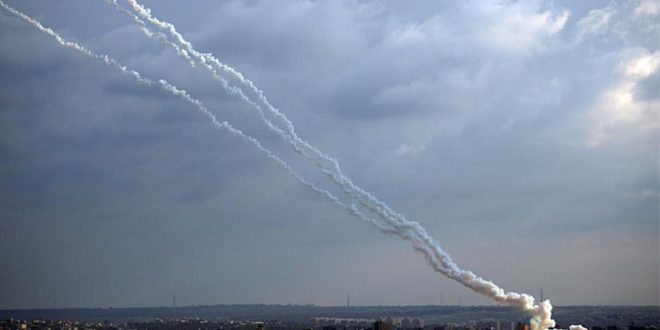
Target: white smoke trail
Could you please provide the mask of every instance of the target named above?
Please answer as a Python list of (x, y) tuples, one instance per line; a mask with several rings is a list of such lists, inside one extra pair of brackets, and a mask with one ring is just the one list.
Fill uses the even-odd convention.
[[(229, 85), (229, 82), (217, 73), (203, 58), (204, 54), (197, 53), (191, 46), (184, 44), (181, 46), (174, 42), (169, 41), (166, 35), (160, 32), (149, 30), (145, 22), (136, 15), (119, 5), (116, 0), (104, 0), (111, 4), (119, 11), (129, 16), (140, 28), (140, 30), (148, 36), (155, 38), (174, 50), (180, 56), (187, 60), (191, 66), (195, 67), (198, 64), (207, 69), (212, 75), (214, 79), (221, 83), (224, 89), (230, 94), (238, 97), (245, 102), (257, 109), (263, 121), (267, 123), (270, 129), (281, 135), (287, 134), (269, 121), (266, 117), (261, 106), (253, 101), (239, 88)], [(192, 50), (192, 56), (190, 55)]]
[(93, 52), (75, 42), (67, 41), (56, 32), (49, 28), (44, 27), (41, 23), (27, 15), (9, 6), (0, 0), (0, 7), (21, 18), (29, 23), (39, 30), (54, 38), (60, 45), (76, 50), (93, 59), (100, 60), (105, 64), (112, 67), (133, 78), (138, 82), (148, 86), (156, 86), (176, 96), (193, 105), (199, 111), (208, 117), (216, 128), (224, 129), (248, 143), (251, 144), (287, 171), (287, 173), (304, 185), (348, 211), (352, 215), (379, 228), (384, 233), (392, 234), (394, 231), (391, 227), (381, 223), (364, 215), (353, 205), (348, 205), (344, 203), (338, 198), (328, 191), (321, 188), (304, 178), (292, 168), (283, 160), (275, 155), (272, 151), (261, 144), (257, 139), (244, 133), (239, 129), (233, 126), (226, 121), (220, 122), (214, 114), (199, 100), (192, 97), (187, 91), (180, 89), (163, 79), (155, 80), (150, 79), (143, 76), (138, 72), (123, 65), (114, 59), (107, 55), (100, 55)]
[[(221, 62), (211, 54), (198, 52), (176, 29), (171, 23), (164, 22), (152, 16), (150, 10), (142, 6), (135, 0), (127, 0), (137, 14), (156, 27), (169, 33), (177, 42), (171, 42), (166, 38), (158, 37), (162, 41), (183, 51), (176, 52), (189, 61), (192, 59), (209, 70), (216, 79), (227, 89), (227, 83), (211, 65), (231, 75), (255, 94), (268, 111), (285, 124), (286, 132), (270, 122), (264, 115), (262, 107), (251, 99), (247, 102), (256, 107), (267, 126), (289, 141), (296, 151), (311, 159), (337, 184), (348, 194), (359, 201), (361, 205), (377, 215), (397, 230), (395, 234), (401, 238), (412, 242), (415, 249), (423, 254), (434, 269), (461, 284), (498, 302), (514, 306), (532, 315), (531, 326), (535, 329), (544, 329), (556, 326), (551, 317), (552, 305), (547, 300), (535, 305), (533, 296), (511, 292), (506, 292), (492, 282), (484, 279), (469, 271), (461, 269), (419, 223), (407, 220), (404, 216), (392, 210), (389, 206), (355, 184), (343, 174), (337, 161), (323, 153), (299, 137), (295, 132), (294, 126), (286, 116), (269, 103), (263, 92), (236, 70)], [(231, 86), (230, 93), (239, 95), (243, 99), (247, 98), (241, 89)], [(134, 21), (140, 25), (143, 31), (148, 29), (143, 21), (131, 12)], [(115, 0), (109, 1), (125, 13), (129, 13), (119, 6)]]
[[(159, 32), (151, 32), (144, 21), (118, 4), (116, 0), (105, 0), (112, 4), (120, 11), (128, 15), (139, 25), (141, 30), (148, 36), (154, 37), (174, 49), (176, 53), (185, 58), (194, 67), (194, 59), (209, 71), (215, 79), (219, 81), (227, 92), (238, 97), (255, 108), (259, 113), (262, 120), (272, 130), (289, 142), (297, 152), (310, 159), (345, 192), (359, 201), (361, 205), (377, 215), (394, 226), (401, 227), (399, 232), (408, 231), (407, 227), (412, 223), (401, 222), (396, 216), (402, 218), (373, 196), (353, 184), (341, 171), (337, 161), (324, 154), (297, 136), (292, 123), (281, 113), (270, 104), (262, 93), (251, 81), (247, 80), (239, 73), (232, 68), (221, 63), (210, 54), (202, 54), (195, 50), (175, 29), (171, 24), (161, 22), (149, 15), (149, 10), (142, 7), (136, 2), (131, 2), (146, 18), (150, 22), (168, 30), (180, 44), (169, 41), (166, 36)], [(286, 123), (288, 134), (270, 121), (265, 115), (261, 106), (245, 95), (241, 89), (234, 86), (230, 86), (226, 80), (215, 71), (209, 62), (221, 67), (225, 71), (236, 77), (242, 82), (250, 87), (252, 91), (256, 93), (268, 110)], [(443, 260), (450, 260), (449, 256), (435, 257), (433, 263), (437, 264)], [(415, 240), (413, 231), (404, 239)], [(426, 249), (428, 253), (434, 253), (433, 250)], [(388, 214), (394, 214), (396, 217), (388, 217)], [(425, 229), (418, 226), (417, 231)], [(438, 245), (437, 241), (432, 244)], [(192, 53), (192, 58), (188, 55)]]
[[(213, 77), (221, 82), (226, 91), (239, 97), (257, 109), (262, 119), (270, 129), (277, 133), (291, 144), (297, 152), (314, 161), (317, 166), (347, 193), (360, 201), (361, 205), (378, 215), (385, 220), (398, 227), (402, 233), (410, 230), (411, 225), (415, 231), (409, 232), (405, 239), (416, 240), (414, 234), (424, 230), (419, 224), (405, 220), (399, 221), (404, 217), (392, 210), (385, 204), (352, 183), (350, 179), (341, 172), (338, 162), (334, 159), (326, 155), (297, 136), (293, 125), (284, 114), (275, 109), (267, 100), (264, 95), (251, 81), (246, 79), (238, 72), (221, 62), (210, 54), (201, 53), (195, 50), (190, 43), (183, 38), (170, 23), (162, 22), (150, 15), (150, 10), (143, 7), (135, 1), (129, 1), (139, 13), (151, 23), (169, 32), (179, 43), (170, 42), (162, 33), (149, 31), (144, 21), (118, 4), (116, 0), (106, 0), (106, 2), (113, 4), (118, 10), (130, 16), (148, 36), (154, 36), (174, 49), (178, 54), (186, 59), (194, 66), (189, 55), (192, 54), (192, 58), (212, 73)], [(261, 106), (247, 97), (240, 88), (229, 86), (227, 81), (222, 77), (207, 63), (211, 63), (232, 75), (258, 95), (260, 100), (272, 114), (284, 121), (287, 127), (287, 132), (274, 125), (264, 114)], [(435, 258), (434, 264), (442, 263), (452, 259), (447, 255)], [(430, 237), (426, 235), (427, 244)], [(431, 245), (439, 245), (436, 241)], [(427, 249), (430, 254), (435, 252)]]
[[(263, 121), (267, 124), (269, 128), (277, 133), (291, 143), (296, 151), (308, 158), (312, 159), (320, 168), (327, 175), (347, 193), (355, 197), (356, 188), (360, 194), (360, 203), (371, 211), (377, 214), (382, 218), (385, 211), (378, 205), (375, 206), (367, 200), (364, 199), (365, 194), (357, 187), (353, 185), (347, 177), (342, 174), (337, 162), (315, 149), (312, 150), (319, 156), (311, 155), (309, 151), (312, 147), (304, 141), (297, 137), (293, 131), (293, 126), (283, 114), (279, 114), (288, 124), (287, 126), (292, 133), (291, 136), (272, 123), (265, 116), (261, 106), (254, 102), (245, 95), (241, 89), (234, 86), (229, 86), (228, 82), (215, 71), (205, 60), (204, 56), (212, 56), (209, 54), (202, 54), (194, 50), (185, 40), (182, 47), (169, 41), (166, 36), (159, 32), (153, 32), (147, 29), (145, 22), (135, 15), (118, 5), (117, 0), (106, 0), (106, 2), (112, 4), (119, 10), (132, 18), (148, 36), (152, 36), (165, 43), (176, 51), (176, 53), (188, 60), (190, 64), (195, 66), (188, 54), (193, 54), (193, 58), (200, 64), (212, 73), (213, 77), (221, 83), (227, 92), (240, 98), (257, 109)], [(424, 247), (423, 243), (418, 242), (415, 246), (417, 250), (430, 254), (434, 253), (434, 251)], [(332, 173), (320, 160), (326, 159), (330, 164), (335, 164), (336, 171), (340, 174)], [(433, 263), (437, 265), (445, 260), (450, 260), (449, 255), (442, 258), (434, 258)], [(395, 224), (399, 229), (395, 232), (400, 235), (406, 231), (405, 225)], [(414, 236), (415, 232), (411, 232), (409, 231), (404, 239), (418, 241)], [(271, 112), (276, 111), (264, 98), (267, 107)], [(393, 221), (397, 221), (396, 218), (384, 218), (392, 225)], [(223, 66), (230, 69), (232, 73), (238, 74), (243, 79), (241, 75), (227, 66)], [(211, 57), (213, 63), (219, 63), (219, 61)], [(369, 194), (370, 200), (376, 200)], [(178, 39), (183, 39), (179, 34)], [(252, 83), (247, 81), (249, 83), (256, 89)]]
[[(392, 211), (382, 202), (375, 200), (375, 205), (367, 203), (366, 207), (385, 218), (396, 230), (374, 221), (369, 221), (383, 231), (395, 234), (404, 239), (412, 241), (415, 249), (423, 253), (434, 268), (451, 278), (456, 280), (475, 291), (480, 292), (498, 301), (516, 306), (534, 315), (532, 326), (537, 328), (553, 326), (554, 322), (550, 318), (550, 311), (551, 307), (547, 301), (537, 305), (533, 305), (533, 298), (529, 295), (513, 293), (506, 293), (491, 282), (480, 278), (471, 272), (460, 269), (418, 223), (409, 221)], [(129, 70), (106, 55), (96, 55), (78, 44), (66, 41), (51, 30), (43, 27), (36, 21), (6, 5), (0, 0), (1, 5), (9, 11), (23, 18), (44, 32), (48, 33), (64, 46), (76, 49), (93, 58), (99, 59), (123, 72), (132, 76), (137, 80), (148, 85), (158, 85), (162, 88), (196, 105), (198, 109), (211, 118), (216, 126), (226, 129), (253, 144), (285, 168), (288, 172), (315, 191), (324, 194), (339, 205), (345, 208), (353, 215), (363, 220), (368, 221), (353, 205), (349, 206), (342, 203), (326, 191), (320, 189), (297, 175), (280, 159), (275, 156), (262, 146), (258, 141), (243, 134), (225, 122), (220, 123), (200, 102), (190, 97), (185, 91), (179, 90), (163, 80), (155, 81), (142, 78), (137, 72)], [(356, 187), (340, 172), (332, 176), (339, 176), (340, 185), (346, 184), (350, 191), (360, 193), (359, 197), (367, 197), (367, 201), (371, 202), (374, 197)]]

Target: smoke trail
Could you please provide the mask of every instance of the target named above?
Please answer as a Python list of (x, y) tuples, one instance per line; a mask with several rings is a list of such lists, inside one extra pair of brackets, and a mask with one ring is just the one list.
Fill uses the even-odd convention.
[[(116, 0), (106, 0), (122, 12), (130, 16), (148, 36), (157, 36), (159, 40), (176, 50), (179, 55), (190, 61), (189, 53), (200, 64), (212, 73), (213, 77), (221, 82), (226, 91), (239, 97), (257, 109), (262, 119), (270, 129), (277, 133), (292, 145), (297, 152), (310, 159), (335, 183), (345, 192), (358, 200), (361, 205), (391, 224), (398, 227), (401, 232), (410, 231), (410, 226), (414, 227), (414, 231), (408, 233), (404, 239), (411, 240), (417, 240), (414, 235), (425, 230), (419, 224), (405, 220), (403, 216), (393, 211), (385, 204), (352, 183), (350, 179), (341, 172), (338, 162), (307, 143), (296, 135), (293, 125), (286, 116), (273, 107), (267, 100), (263, 94), (254, 84), (232, 68), (223, 64), (210, 54), (204, 54), (197, 51), (182, 37), (170, 23), (162, 22), (150, 15), (150, 10), (143, 7), (135, 1), (130, 1), (136, 10), (151, 23), (173, 35), (179, 44), (171, 42), (159, 32), (152, 32), (146, 28), (146, 23), (134, 14), (119, 6)], [(209, 62), (231, 74), (257, 94), (268, 110), (277, 117), (283, 120), (288, 128), (286, 133), (266, 118), (260, 105), (248, 98), (241, 89), (234, 86), (229, 86), (226, 80), (222, 77), (208, 64)], [(447, 254), (435, 257), (433, 263), (437, 264), (452, 260)], [(438, 245), (438, 242), (430, 242), (430, 236), (425, 235), (424, 239), (432, 245)], [(432, 249), (426, 249), (428, 253), (435, 253)]]
[(210, 112), (201, 101), (192, 97), (187, 91), (180, 89), (163, 79), (155, 80), (150, 79), (143, 76), (138, 72), (130, 69), (107, 55), (99, 55), (89, 50), (77, 43), (66, 40), (53, 30), (45, 27), (38, 21), (9, 6), (0, 0), (0, 6), (11, 13), (21, 18), (29, 23), (39, 30), (54, 38), (58, 43), (65, 47), (74, 49), (93, 59), (100, 60), (105, 64), (114, 68), (131, 77), (140, 83), (149, 86), (156, 86), (176, 96), (193, 105), (199, 111), (208, 117), (216, 128), (224, 129), (255, 147), (286, 170), (288, 174), (304, 185), (348, 211), (352, 215), (379, 228), (382, 232), (392, 234), (394, 229), (386, 225), (378, 222), (364, 215), (353, 205), (348, 205), (344, 203), (331, 193), (317, 186), (300, 175), (283, 160), (275, 155), (272, 151), (261, 144), (257, 139), (244, 133), (239, 129), (234, 127), (226, 121), (220, 122), (214, 114)]
[[(266, 118), (261, 106), (247, 97), (240, 88), (233, 86), (229, 86), (228, 82), (215, 71), (206, 61), (204, 56), (209, 57), (211, 54), (202, 54), (193, 49), (185, 40), (182, 47), (169, 41), (166, 36), (159, 32), (151, 32), (146, 26), (145, 22), (135, 15), (122, 7), (114, 0), (105, 0), (109, 3), (112, 4), (119, 10), (132, 18), (148, 36), (153, 36), (165, 43), (176, 51), (176, 53), (188, 60), (190, 64), (194, 66), (194, 62), (191, 59), (188, 54), (192, 53), (194, 58), (204, 67), (212, 73), (213, 77), (221, 83), (226, 91), (231, 94), (239, 97), (244, 101), (257, 109), (263, 121), (267, 124), (269, 128), (277, 133), (291, 144), (297, 152), (314, 161), (317, 166), (337, 184), (338, 184), (343, 191), (351, 195), (355, 198), (355, 192), (356, 188), (347, 177), (342, 174), (336, 161), (330, 158), (316, 149), (313, 150), (318, 156), (311, 155), (307, 149), (313, 148), (304, 141), (297, 137), (293, 131), (293, 126), (283, 114), (280, 114), (288, 124), (292, 137), (271, 122)], [(384, 212), (381, 207), (369, 203), (363, 198), (364, 194), (361, 194), (359, 200), (360, 204), (381, 217)], [(328, 160), (331, 164), (335, 164), (335, 168), (339, 175), (328, 170), (326, 164), (320, 163), (323, 159)], [(421, 243), (416, 243), (416, 249), (421, 251), (426, 250), (426, 254), (433, 253), (433, 251), (423, 247)], [(443, 260), (448, 260), (449, 256), (442, 258), (434, 258), (433, 263), (437, 264)], [(401, 233), (403, 229), (401, 224), (394, 224), (399, 229), (395, 233)], [(405, 239), (410, 240), (417, 240), (409, 233)], [(264, 99), (271, 112), (276, 110)], [(240, 74), (229, 67), (223, 66), (241, 77)], [(214, 63), (221, 65), (218, 60), (211, 57)], [(384, 218), (392, 225), (392, 221), (397, 221), (392, 219)], [(179, 34), (178, 39), (183, 39)], [(369, 195), (370, 199), (375, 199)]]
[[(238, 97), (255, 108), (259, 113), (262, 120), (272, 130), (289, 142), (298, 153), (313, 161), (326, 175), (346, 193), (357, 199), (360, 204), (391, 224), (398, 227), (408, 227), (410, 223), (398, 221), (402, 216), (394, 213), (391, 209), (370, 194), (356, 186), (341, 171), (337, 161), (324, 154), (301, 139), (295, 133), (293, 124), (281, 113), (271, 105), (260, 90), (256, 88), (252, 82), (246, 79), (239, 73), (232, 68), (221, 63), (210, 54), (202, 54), (195, 50), (176, 30), (171, 24), (162, 22), (150, 16), (149, 10), (142, 7), (136, 2), (130, 2), (150, 22), (166, 29), (178, 40), (180, 44), (172, 43), (161, 32), (152, 32), (146, 27), (146, 23), (134, 14), (121, 7), (115, 0), (105, 0), (112, 4), (120, 11), (130, 16), (148, 36), (157, 37), (157, 39), (174, 49), (176, 53), (188, 60), (193, 67), (194, 63), (189, 54), (200, 64), (211, 72), (212, 76), (221, 83), (227, 92)], [(228, 82), (216, 72), (208, 63), (212, 63), (233, 75), (253, 90), (264, 104), (268, 110), (286, 123), (288, 134), (270, 121), (265, 115), (261, 106), (245, 95), (241, 89), (234, 86), (229, 86)], [(448, 260), (449, 256), (435, 257), (437, 265), (438, 260)], [(410, 235), (403, 239), (414, 240)], [(433, 250), (427, 249), (427, 253), (433, 253)], [(396, 217), (388, 217), (392, 213)], [(399, 228), (399, 230), (408, 230), (405, 228)], [(431, 243), (438, 245), (437, 241)]]
[[(547, 301), (537, 305), (533, 305), (533, 299), (529, 295), (513, 293), (506, 293), (491, 282), (477, 277), (474, 273), (460, 269), (418, 223), (409, 221), (392, 211), (383, 203), (377, 200), (373, 201), (374, 197), (356, 187), (340, 172), (332, 176), (341, 175), (339, 184), (345, 184), (349, 191), (359, 193), (358, 197), (367, 196), (366, 200), (375, 204), (367, 203), (366, 207), (384, 217), (395, 230), (376, 222), (370, 221), (384, 231), (393, 233), (404, 239), (412, 241), (415, 249), (423, 253), (431, 265), (437, 270), (477, 292), (481, 292), (497, 301), (515, 305), (522, 309), (531, 313), (534, 317), (532, 325), (536, 328), (552, 326), (554, 322), (550, 319), (550, 311), (551, 307)], [(76, 49), (93, 58), (99, 59), (132, 76), (137, 80), (148, 85), (158, 84), (162, 88), (196, 105), (198, 109), (208, 115), (213, 121), (216, 126), (224, 128), (253, 144), (275, 160), (279, 159), (262, 146), (255, 140), (244, 135), (239, 131), (233, 128), (226, 122), (219, 123), (199, 101), (191, 98), (185, 91), (179, 90), (163, 80), (155, 81), (142, 78), (137, 72), (128, 70), (107, 56), (96, 55), (77, 44), (65, 41), (51, 30), (44, 28), (38, 22), (7, 6), (1, 1), (3, 7), (13, 13), (25, 19), (36, 27), (52, 36), (64, 46)], [(363, 220), (366, 219), (357, 210), (354, 205), (348, 206), (335, 199), (328, 192), (326, 196), (348, 210), (353, 215)], [(318, 193), (323, 191), (291, 172), (290, 167), (280, 159), (278, 162), (303, 183), (311, 187)]]
[[(343, 174), (336, 160), (326, 155), (299, 137), (296, 133), (293, 125), (286, 116), (270, 104), (262, 91), (240, 73), (217, 59), (213, 55), (196, 51), (189, 42), (185, 40), (171, 23), (164, 22), (152, 16), (150, 10), (142, 6), (135, 0), (127, 0), (137, 14), (156, 27), (169, 33), (177, 42), (169, 42), (167, 38), (158, 38), (185, 51), (185, 55), (181, 52), (177, 52), (190, 61), (191, 57), (200, 64), (208, 69), (223, 85), (227, 90), (225, 78), (218, 79), (218, 73), (211, 65), (231, 75), (253, 92), (268, 111), (285, 124), (286, 132), (270, 122), (263, 114), (262, 107), (251, 100), (247, 101), (260, 112), (263, 121), (272, 129), (292, 144), (295, 150), (314, 161), (321, 169), (325, 173), (349, 195), (359, 201), (361, 205), (378, 216), (396, 229), (395, 234), (405, 240), (411, 241), (415, 250), (421, 252), (434, 269), (461, 284), (498, 302), (514, 306), (532, 315), (531, 323), (534, 329), (545, 329), (549, 327), (554, 327), (555, 323), (551, 317), (552, 304), (547, 300), (535, 305), (533, 296), (511, 292), (506, 292), (491, 281), (482, 278), (469, 271), (461, 269), (441, 247), (438, 242), (431, 238), (423, 227), (416, 222), (407, 220), (404, 216), (392, 210), (389, 206), (355, 184)], [(240, 88), (231, 87), (230, 93), (237, 93), (244, 99), (245, 95)], [(147, 27), (136, 15), (131, 14), (135, 22), (141, 25), (143, 30)], [(116, 0), (110, 2), (118, 7)]]
[[(149, 30), (145, 22), (136, 15), (119, 5), (116, 0), (104, 0), (111, 4), (119, 11), (129, 16), (139, 26), (141, 31), (150, 37), (154, 37), (175, 51), (180, 56), (187, 60), (192, 67), (195, 67), (198, 63), (208, 70), (212, 74), (213, 78), (220, 82), (225, 90), (231, 95), (239, 97), (240, 99), (257, 109), (263, 121), (267, 123), (270, 129), (282, 135), (286, 133), (271, 123), (265, 115), (261, 106), (253, 101), (239, 88), (229, 85), (228, 81), (217, 73), (203, 58), (204, 54), (199, 53), (190, 45), (185, 43), (181, 46), (174, 42), (169, 41), (166, 35), (158, 31), (154, 32)], [(191, 51), (193, 56), (191, 57)]]

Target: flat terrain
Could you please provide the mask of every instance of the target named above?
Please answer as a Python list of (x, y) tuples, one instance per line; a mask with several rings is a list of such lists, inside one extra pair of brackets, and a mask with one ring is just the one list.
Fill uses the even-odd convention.
[[(207, 306), (133, 308), (102, 308), (56, 309), (0, 310), (0, 318), (9, 318), (29, 320), (37, 319), (56, 320), (101, 321), (123, 322), (130, 321), (145, 321), (157, 319), (188, 319), (262, 321), (274, 320), (297, 323), (303, 325), (312, 323), (312, 319), (321, 317), (351, 319), (417, 318), (423, 320), (428, 327), (438, 324), (467, 324), (471, 322), (512, 322), (525, 321), (529, 318), (512, 308), (496, 306), (367, 306), (345, 307), (325, 307), (310, 305), (213, 305)], [(559, 326), (566, 327), (571, 324), (582, 324), (589, 327), (615, 325), (621, 328), (626, 327), (633, 322), (637, 325), (660, 325), (660, 308), (656, 306), (560, 306), (555, 308), (553, 315)]]

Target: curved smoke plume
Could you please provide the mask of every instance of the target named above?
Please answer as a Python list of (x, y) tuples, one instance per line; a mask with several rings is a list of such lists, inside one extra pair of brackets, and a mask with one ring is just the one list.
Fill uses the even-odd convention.
[[(337, 160), (325, 154), (298, 136), (292, 123), (283, 113), (269, 103), (263, 92), (252, 82), (235, 69), (221, 62), (211, 54), (199, 52), (178, 32), (173, 24), (158, 19), (151, 14), (151, 10), (143, 6), (136, 0), (127, 0), (134, 12), (130, 12), (122, 7), (114, 0), (106, 0), (131, 17), (148, 36), (155, 37), (174, 49), (192, 65), (198, 64), (207, 69), (216, 80), (220, 81), (227, 92), (236, 95), (256, 108), (267, 127), (277, 133), (299, 153), (312, 161), (336, 184), (346, 193), (366, 208), (395, 229), (394, 234), (399, 237), (412, 243), (414, 249), (423, 254), (433, 269), (458, 282), (466, 287), (499, 303), (511, 305), (531, 315), (531, 324), (533, 329), (545, 329), (556, 326), (551, 316), (552, 306), (548, 300), (535, 304), (533, 296), (523, 293), (507, 292), (491, 281), (482, 278), (470, 271), (462, 269), (454, 262), (449, 254), (443, 250), (440, 244), (430, 236), (418, 222), (408, 220), (401, 214), (394, 211), (384, 202), (378, 199), (372, 194), (355, 185), (341, 170)], [(250, 99), (240, 87), (227, 85), (227, 80), (220, 76), (216, 69), (220, 70), (234, 78), (257, 97), (257, 102)], [(264, 109), (285, 124), (283, 129), (271, 122), (263, 113)], [(168, 34), (168, 36), (158, 31), (154, 32), (149, 29), (146, 22)]]
[[(198, 52), (175, 28), (171, 23), (164, 22), (152, 16), (150, 10), (144, 7), (135, 0), (127, 0), (133, 11), (123, 8), (114, 0), (106, 0), (122, 12), (130, 16), (145, 34), (161, 41), (185, 59), (193, 66), (200, 65), (209, 71), (228, 93), (238, 97), (256, 109), (267, 127), (275, 132), (292, 146), (294, 150), (311, 161), (349, 196), (379, 219), (373, 219), (360, 212), (355, 205), (345, 203), (328, 191), (307, 180), (290, 167), (287, 163), (261, 144), (258, 140), (244, 133), (225, 121), (220, 121), (202, 103), (183, 90), (162, 79), (154, 80), (144, 77), (139, 73), (126, 67), (107, 55), (99, 55), (74, 42), (67, 41), (51, 29), (45, 27), (32, 18), (10, 7), (0, 0), (0, 6), (52, 37), (63, 46), (74, 49), (93, 59), (99, 60), (131, 77), (140, 83), (150, 86), (158, 87), (178, 97), (191, 104), (210, 119), (215, 127), (226, 130), (255, 147), (286, 170), (288, 174), (304, 185), (348, 211), (352, 215), (377, 227), (380, 231), (397, 236), (412, 243), (414, 249), (424, 256), (433, 269), (458, 282), (466, 287), (499, 303), (513, 306), (531, 315), (532, 329), (538, 330), (554, 327), (555, 323), (551, 316), (552, 306), (548, 300), (535, 304), (532, 296), (523, 293), (507, 292), (491, 281), (482, 278), (468, 270), (461, 269), (453, 260), (419, 223), (407, 219), (401, 214), (394, 211), (385, 203), (353, 183), (351, 179), (344, 175), (337, 160), (325, 154), (298, 136), (292, 123), (283, 113), (269, 103), (263, 92), (255, 84), (233, 68), (221, 62), (211, 54)], [(239, 82), (256, 100), (247, 95), (241, 87), (231, 85), (218, 71), (228, 75)], [(269, 119), (266, 112), (283, 124), (284, 129)], [(580, 326), (571, 326), (569, 330), (586, 330)], [(149, 24), (161, 31), (150, 30)]]

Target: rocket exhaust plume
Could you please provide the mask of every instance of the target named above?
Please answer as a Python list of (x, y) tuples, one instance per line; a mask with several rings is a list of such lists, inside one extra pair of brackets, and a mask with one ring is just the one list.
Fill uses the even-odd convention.
[[(151, 11), (134, 0), (127, 0), (135, 13), (130, 12), (117, 4), (116, 0), (106, 0), (131, 17), (147, 35), (157, 38), (176, 50), (179, 55), (183, 57), (194, 66), (196, 63), (207, 69), (223, 86), (230, 93), (239, 96), (257, 109), (266, 125), (291, 144), (296, 151), (312, 161), (335, 183), (346, 193), (359, 202), (362, 206), (376, 215), (383, 221), (395, 229), (394, 234), (405, 240), (411, 241), (414, 249), (423, 254), (431, 266), (437, 271), (467, 287), (497, 302), (514, 306), (532, 316), (531, 324), (533, 329), (545, 329), (556, 326), (551, 317), (552, 306), (548, 300), (535, 304), (531, 295), (505, 291), (491, 281), (482, 278), (470, 271), (461, 269), (443, 249), (438, 242), (433, 239), (419, 223), (408, 220), (402, 215), (392, 210), (389, 206), (355, 184), (343, 174), (336, 160), (328, 156), (299, 137), (295, 132), (295, 127), (287, 117), (269, 103), (263, 92), (236, 70), (220, 61), (211, 54), (199, 52), (178, 32), (173, 24), (159, 20), (151, 15)], [(258, 102), (251, 100), (239, 87), (227, 85), (227, 81), (218, 74), (216, 68), (233, 77), (258, 98)], [(285, 130), (271, 122), (263, 113), (264, 108), (284, 124)], [(144, 21), (169, 34), (173, 42), (161, 32), (151, 32)]]
[(62, 46), (76, 50), (93, 59), (100, 60), (105, 64), (114, 68), (131, 77), (139, 83), (149, 86), (155, 86), (172, 94), (193, 105), (199, 111), (208, 117), (216, 128), (224, 129), (248, 143), (251, 144), (287, 171), (288, 174), (304, 185), (348, 211), (352, 215), (379, 228), (383, 233), (391, 233), (393, 229), (368, 217), (363, 214), (353, 205), (349, 205), (344, 203), (330, 192), (319, 187), (313, 183), (307, 180), (298, 173), (283, 160), (275, 155), (272, 151), (264, 146), (255, 138), (246, 134), (226, 121), (220, 122), (214, 114), (199, 100), (192, 97), (187, 91), (180, 89), (163, 79), (155, 80), (147, 78), (142, 75), (138, 72), (128, 68), (109, 56), (107, 55), (100, 55), (89, 50), (83, 46), (75, 42), (67, 41), (56, 32), (49, 28), (44, 27), (40, 22), (9, 6), (0, 0), (0, 7), (21, 18), (29, 23), (39, 30), (54, 38)]
[[(119, 10), (132, 16), (143, 32), (164, 42), (192, 65), (200, 64), (212, 73), (215, 79), (219, 81), (227, 92), (240, 98), (257, 109), (266, 125), (286, 140), (299, 153), (312, 161), (336, 184), (363, 207), (377, 216), (380, 220), (371, 219), (359, 211), (356, 206), (343, 203), (335, 196), (299, 175), (288, 164), (265, 147), (256, 139), (245, 134), (225, 121), (221, 122), (198, 100), (193, 98), (184, 90), (179, 89), (165, 80), (152, 80), (144, 77), (136, 71), (129, 69), (107, 55), (99, 55), (74, 42), (67, 41), (54, 31), (41, 25), (38, 21), (10, 7), (0, 0), (0, 6), (31, 24), (38, 29), (54, 38), (63, 46), (77, 50), (91, 58), (102, 61), (145, 85), (158, 87), (190, 103), (207, 116), (217, 128), (225, 129), (254, 146), (281, 166), (297, 180), (346, 210), (352, 215), (375, 226), (383, 232), (395, 235), (412, 243), (414, 249), (423, 254), (431, 266), (437, 271), (478, 293), (490, 298), (497, 302), (514, 306), (532, 316), (531, 324), (533, 329), (545, 329), (556, 326), (551, 317), (552, 306), (548, 300), (535, 304), (533, 296), (512, 292), (506, 292), (492, 282), (482, 278), (470, 271), (461, 269), (419, 223), (407, 220), (404, 216), (392, 210), (389, 206), (355, 184), (343, 174), (337, 161), (309, 144), (295, 133), (294, 126), (285, 115), (271, 105), (260, 90), (249, 80), (245, 79), (239, 72), (217, 60), (213, 55), (197, 52), (176, 30), (172, 24), (161, 21), (151, 16), (150, 10), (143, 7), (135, 0), (128, 0), (138, 16), (119, 6), (115, 0), (105, 0), (117, 6)], [(238, 87), (229, 85), (228, 81), (218, 74), (214, 67), (235, 78), (258, 98), (254, 101)], [(284, 123), (285, 130), (274, 124), (263, 113), (264, 108), (272, 115)], [(165, 33), (149, 31), (143, 19), (169, 34), (176, 42), (170, 41)], [(580, 326), (571, 326), (570, 330), (585, 330)]]

